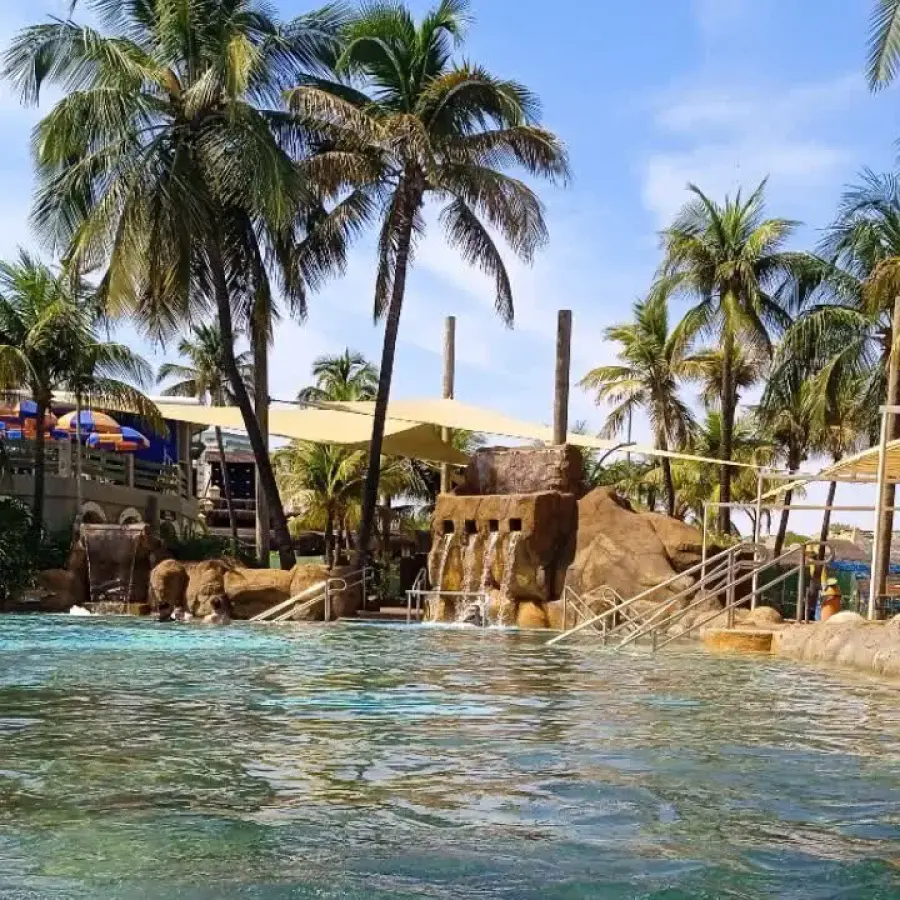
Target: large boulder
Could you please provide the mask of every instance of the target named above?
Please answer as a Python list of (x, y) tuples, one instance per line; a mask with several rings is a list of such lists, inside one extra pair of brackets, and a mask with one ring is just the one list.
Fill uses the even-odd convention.
[(658, 513), (643, 514), (652, 526), (662, 544), (669, 562), (676, 572), (682, 572), (700, 563), (702, 559), (702, 532), (680, 520)]
[(237, 568), (224, 573), (224, 590), (230, 605), (233, 619), (249, 619), (266, 610), (292, 597), (292, 582), (294, 570), (286, 571), (275, 569), (255, 569)]
[(757, 626), (769, 626), (781, 624), (783, 621), (783, 615), (777, 610), (768, 606), (759, 606), (750, 611), (745, 620), (745, 624)]
[(196, 617), (208, 616), (212, 611), (211, 600), (216, 597), (226, 599), (225, 584), (225, 575), (233, 568), (221, 560), (208, 560), (200, 562), (186, 564), (189, 578), (185, 596), (188, 610)]
[(526, 494), (544, 492), (570, 493), (579, 496), (582, 490), (583, 478), (583, 465), (581, 452), (576, 447), (569, 445), (544, 447), (488, 447), (475, 450), (467, 469), (464, 483), (457, 489), (456, 494), (499, 495)]
[(151, 571), (149, 580), (150, 590), (150, 601), (152, 609), (158, 609), (160, 605), (165, 604), (175, 607), (185, 602), (189, 579), (188, 571), (183, 564), (174, 560), (164, 560)]
[[(597, 488), (578, 502), (578, 533), (575, 559), (568, 571), (567, 582), (576, 593), (583, 596), (607, 584), (626, 599), (671, 579), (677, 574), (651, 515), (636, 512), (610, 488)], [(650, 600), (661, 601), (690, 586), (692, 581), (688, 576), (675, 580), (666, 588), (647, 594)]]
[(545, 629), (549, 627), (548, 616), (543, 604), (526, 601), (518, 602), (516, 622), (519, 628), (526, 629)]
[(32, 609), (38, 611), (55, 613), (66, 612), (74, 605), (82, 605), (87, 600), (83, 584), (76, 574), (66, 569), (52, 569), (38, 573), (35, 587), (26, 598), (32, 602), (23, 604), (23, 608)]
[(796, 660), (824, 663), (831, 663), (892, 678), (900, 678), (900, 631), (886, 623), (852, 619), (836, 622), (834, 616), (825, 623), (789, 625), (774, 633), (772, 649), (775, 654)]

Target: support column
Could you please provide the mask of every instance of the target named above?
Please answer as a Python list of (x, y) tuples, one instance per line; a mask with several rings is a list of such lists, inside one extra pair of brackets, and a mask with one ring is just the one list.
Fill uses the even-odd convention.
[(875, 521), (873, 535), (872, 558), (870, 574), (867, 616), (872, 621), (875, 617), (875, 604), (877, 596), (885, 592), (886, 587), (880, 575), (883, 569), (886, 574), (889, 567), (889, 548), (888, 552), (888, 566), (884, 566), (882, 555), (883, 551), (882, 530), (885, 526), (884, 510), (886, 481), (886, 449), (890, 427), (890, 412), (883, 410), (879, 444), (876, 490), (876, 502)]
[[(443, 349), (443, 374), (442, 397), (446, 399), (453, 399), (455, 383), (455, 330), (456, 320), (454, 316), (447, 316), (445, 322)], [(441, 493), (448, 493), (451, 487), (450, 478), (450, 464), (444, 463), (441, 468)], [(441, 428), (441, 439), (446, 445), (451, 439), (451, 432), (449, 428)]]
[[(265, 446), (268, 453), (269, 443), (268, 348), (268, 325), (265, 323), (253, 329), (252, 343), (253, 343), (255, 395), (255, 410)], [(257, 471), (255, 488), (256, 502), (256, 545), (260, 564), (264, 569), (269, 567), (271, 545), (271, 520), (268, 499), (263, 489)]]
[(568, 415), (570, 374), (572, 315), (571, 310), (559, 310), (558, 317), (554, 405), (553, 430), (553, 444), (558, 445), (565, 444), (568, 430)]
[[(761, 528), (762, 495), (763, 489), (763, 472), (761, 469), (757, 471), (757, 488), (755, 514), (754, 529), (754, 544), (759, 544), (760, 540)], [(758, 588), (758, 572), (756, 567), (754, 567), (751, 586), (751, 610), (756, 608), (758, 600), (757, 592)], [(755, 556), (756, 550), (753, 551)]]

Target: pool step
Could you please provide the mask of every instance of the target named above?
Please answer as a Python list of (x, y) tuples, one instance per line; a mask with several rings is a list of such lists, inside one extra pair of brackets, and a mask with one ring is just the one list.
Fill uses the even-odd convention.
[[(362, 610), (358, 613), (356, 618), (372, 621), (406, 622), (407, 618), (407, 611), (405, 607), (383, 607), (377, 611)], [(413, 621), (417, 622), (421, 620), (421, 614), (417, 617), (414, 609), (412, 615)]]

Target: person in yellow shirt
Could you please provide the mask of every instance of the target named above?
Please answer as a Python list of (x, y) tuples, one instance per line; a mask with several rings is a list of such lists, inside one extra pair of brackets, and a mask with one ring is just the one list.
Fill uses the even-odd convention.
[(820, 620), (824, 622), (833, 615), (841, 610), (842, 600), (842, 594), (838, 580), (835, 578), (829, 578), (826, 583), (822, 596), (820, 608), (821, 609)]

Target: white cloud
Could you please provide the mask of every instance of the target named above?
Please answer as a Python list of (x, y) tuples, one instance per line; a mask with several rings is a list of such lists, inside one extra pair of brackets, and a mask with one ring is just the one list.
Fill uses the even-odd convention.
[(664, 148), (650, 155), (642, 165), (642, 198), (646, 207), (655, 215), (659, 227), (665, 226), (685, 201), (685, 184), (695, 182), (716, 198), (741, 186), (752, 186), (768, 175), (774, 190), (789, 198), (823, 185), (830, 185), (839, 171), (855, 156), (843, 135), (836, 137), (824, 126), (827, 116), (848, 108), (865, 91), (861, 77), (848, 75), (817, 83), (801, 85), (782, 90), (773, 85), (766, 88), (704, 86), (664, 92), (657, 102), (654, 121)]

